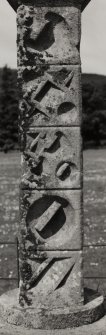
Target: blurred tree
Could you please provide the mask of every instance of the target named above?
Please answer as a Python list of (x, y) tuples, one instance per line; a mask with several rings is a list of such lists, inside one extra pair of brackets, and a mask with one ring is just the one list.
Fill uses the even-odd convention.
[(17, 85), (17, 81), (16, 72), (17, 71), (9, 69), (6, 65), (3, 69), (2, 74), (2, 84), (1, 82), (2, 90), (1, 102), (0, 117), (0, 135), (1, 133), (0, 140), (0, 149), (6, 151), (10, 149), (17, 149), (18, 147), (18, 102)]
[(84, 147), (93, 145), (97, 147), (101, 145), (106, 144), (106, 89), (105, 91), (106, 85), (106, 78), (105, 76), (93, 75), (89, 75), (86, 74), (82, 75), (82, 88), (83, 114), (82, 133), (83, 137)]

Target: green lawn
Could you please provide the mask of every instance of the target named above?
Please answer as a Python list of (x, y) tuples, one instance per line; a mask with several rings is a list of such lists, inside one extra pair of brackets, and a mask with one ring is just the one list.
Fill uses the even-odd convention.
[(102, 245), (100, 244), (106, 245), (106, 149), (101, 149), (103, 150), (88, 150), (84, 152), (84, 233), (85, 231), (84, 238), (84, 244), (88, 245), (89, 244), (95, 244)]

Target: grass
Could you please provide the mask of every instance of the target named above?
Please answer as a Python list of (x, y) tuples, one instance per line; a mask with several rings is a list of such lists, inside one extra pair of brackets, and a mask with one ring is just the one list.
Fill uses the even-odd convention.
[(106, 149), (101, 149), (103, 150), (88, 150), (84, 152), (84, 244), (87, 245), (93, 244), (100, 245), (106, 245), (106, 205), (105, 207), (106, 201)]

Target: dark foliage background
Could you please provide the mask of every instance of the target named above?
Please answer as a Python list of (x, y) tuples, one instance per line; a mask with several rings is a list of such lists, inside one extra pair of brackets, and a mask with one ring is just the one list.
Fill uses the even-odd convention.
[[(106, 145), (106, 76), (91, 74), (82, 74), (82, 93), (83, 113), (82, 132), (83, 138), (84, 148), (98, 147)], [(18, 141), (18, 99), (17, 76), (17, 70), (9, 69), (6, 65), (3, 69), (0, 69), (0, 150), (5, 152), (9, 150), (17, 149), (19, 148)]]
[(106, 76), (99, 75), (93, 74), (82, 74), (82, 90), (83, 116), (82, 131), (84, 147), (95, 147), (102, 146), (106, 145)]
[(6, 151), (14, 149), (18, 149), (18, 99), (17, 78), (17, 72), (16, 70), (12, 70), (6, 66), (2, 69), (0, 69), (0, 150), (5, 151)]

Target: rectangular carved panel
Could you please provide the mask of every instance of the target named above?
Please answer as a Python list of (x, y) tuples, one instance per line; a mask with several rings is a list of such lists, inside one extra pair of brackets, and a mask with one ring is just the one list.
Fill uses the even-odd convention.
[[(35, 300), (38, 309), (41, 305), (46, 307), (50, 306), (50, 309), (56, 308), (60, 309), (64, 307), (71, 308), (78, 304), (80, 306), (83, 302), (82, 279), (81, 269), (82, 267), (82, 257), (81, 252), (49, 252), (45, 253), (42, 253), (36, 256), (36, 259), (29, 259), (21, 264), (21, 277), (22, 281), (26, 287), (27, 293), (26, 292), (27, 299), (30, 298), (32, 293)], [(24, 299), (20, 302), (24, 304)], [(24, 298), (24, 295), (21, 296)], [(26, 268), (26, 272), (24, 271)]]
[(18, 12), (18, 65), (35, 65), (40, 63), (43, 64), (78, 64), (80, 61), (79, 51), (80, 35), (80, 12), (77, 7), (73, 7), (73, 1), (71, 1), (70, 6), (65, 7), (53, 7), (49, 6), (42, 7), (31, 6), (23, 5), (19, 7)]
[(20, 113), (23, 124), (23, 127), (27, 127), (46, 126), (59, 125), (65, 126), (80, 125), (80, 113), (82, 105), (81, 104), (81, 98), (79, 94), (81, 81), (80, 68), (79, 66), (69, 66), (71, 65), (63, 66), (47, 66), (49, 65), (42, 66), (38, 65), (35, 67), (24, 67), (20, 68), (18, 76), (19, 82), (23, 95), (23, 97), (20, 102)]
[(22, 161), (23, 161), (23, 175), (21, 185), (22, 188), (41, 189), (65, 189), (77, 188), (77, 189), (81, 187), (81, 139), (80, 130), (78, 127), (64, 128), (48, 128), (38, 128), (30, 129), (25, 136), (24, 143), (24, 153)]
[(82, 246), (81, 243), (81, 236), (82, 232), (81, 225), (82, 220), (81, 213), (81, 207), (82, 199), (81, 191), (75, 190), (70, 191), (66, 190), (59, 190), (37, 191), (35, 192), (25, 191), (21, 191), (21, 201), (20, 205), (21, 215), (21, 225), (20, 229), (25, 232), (25, 247), (26, 253), (32, 257), (34, 257), (34, 253), (38, 250), (80, 250)]

